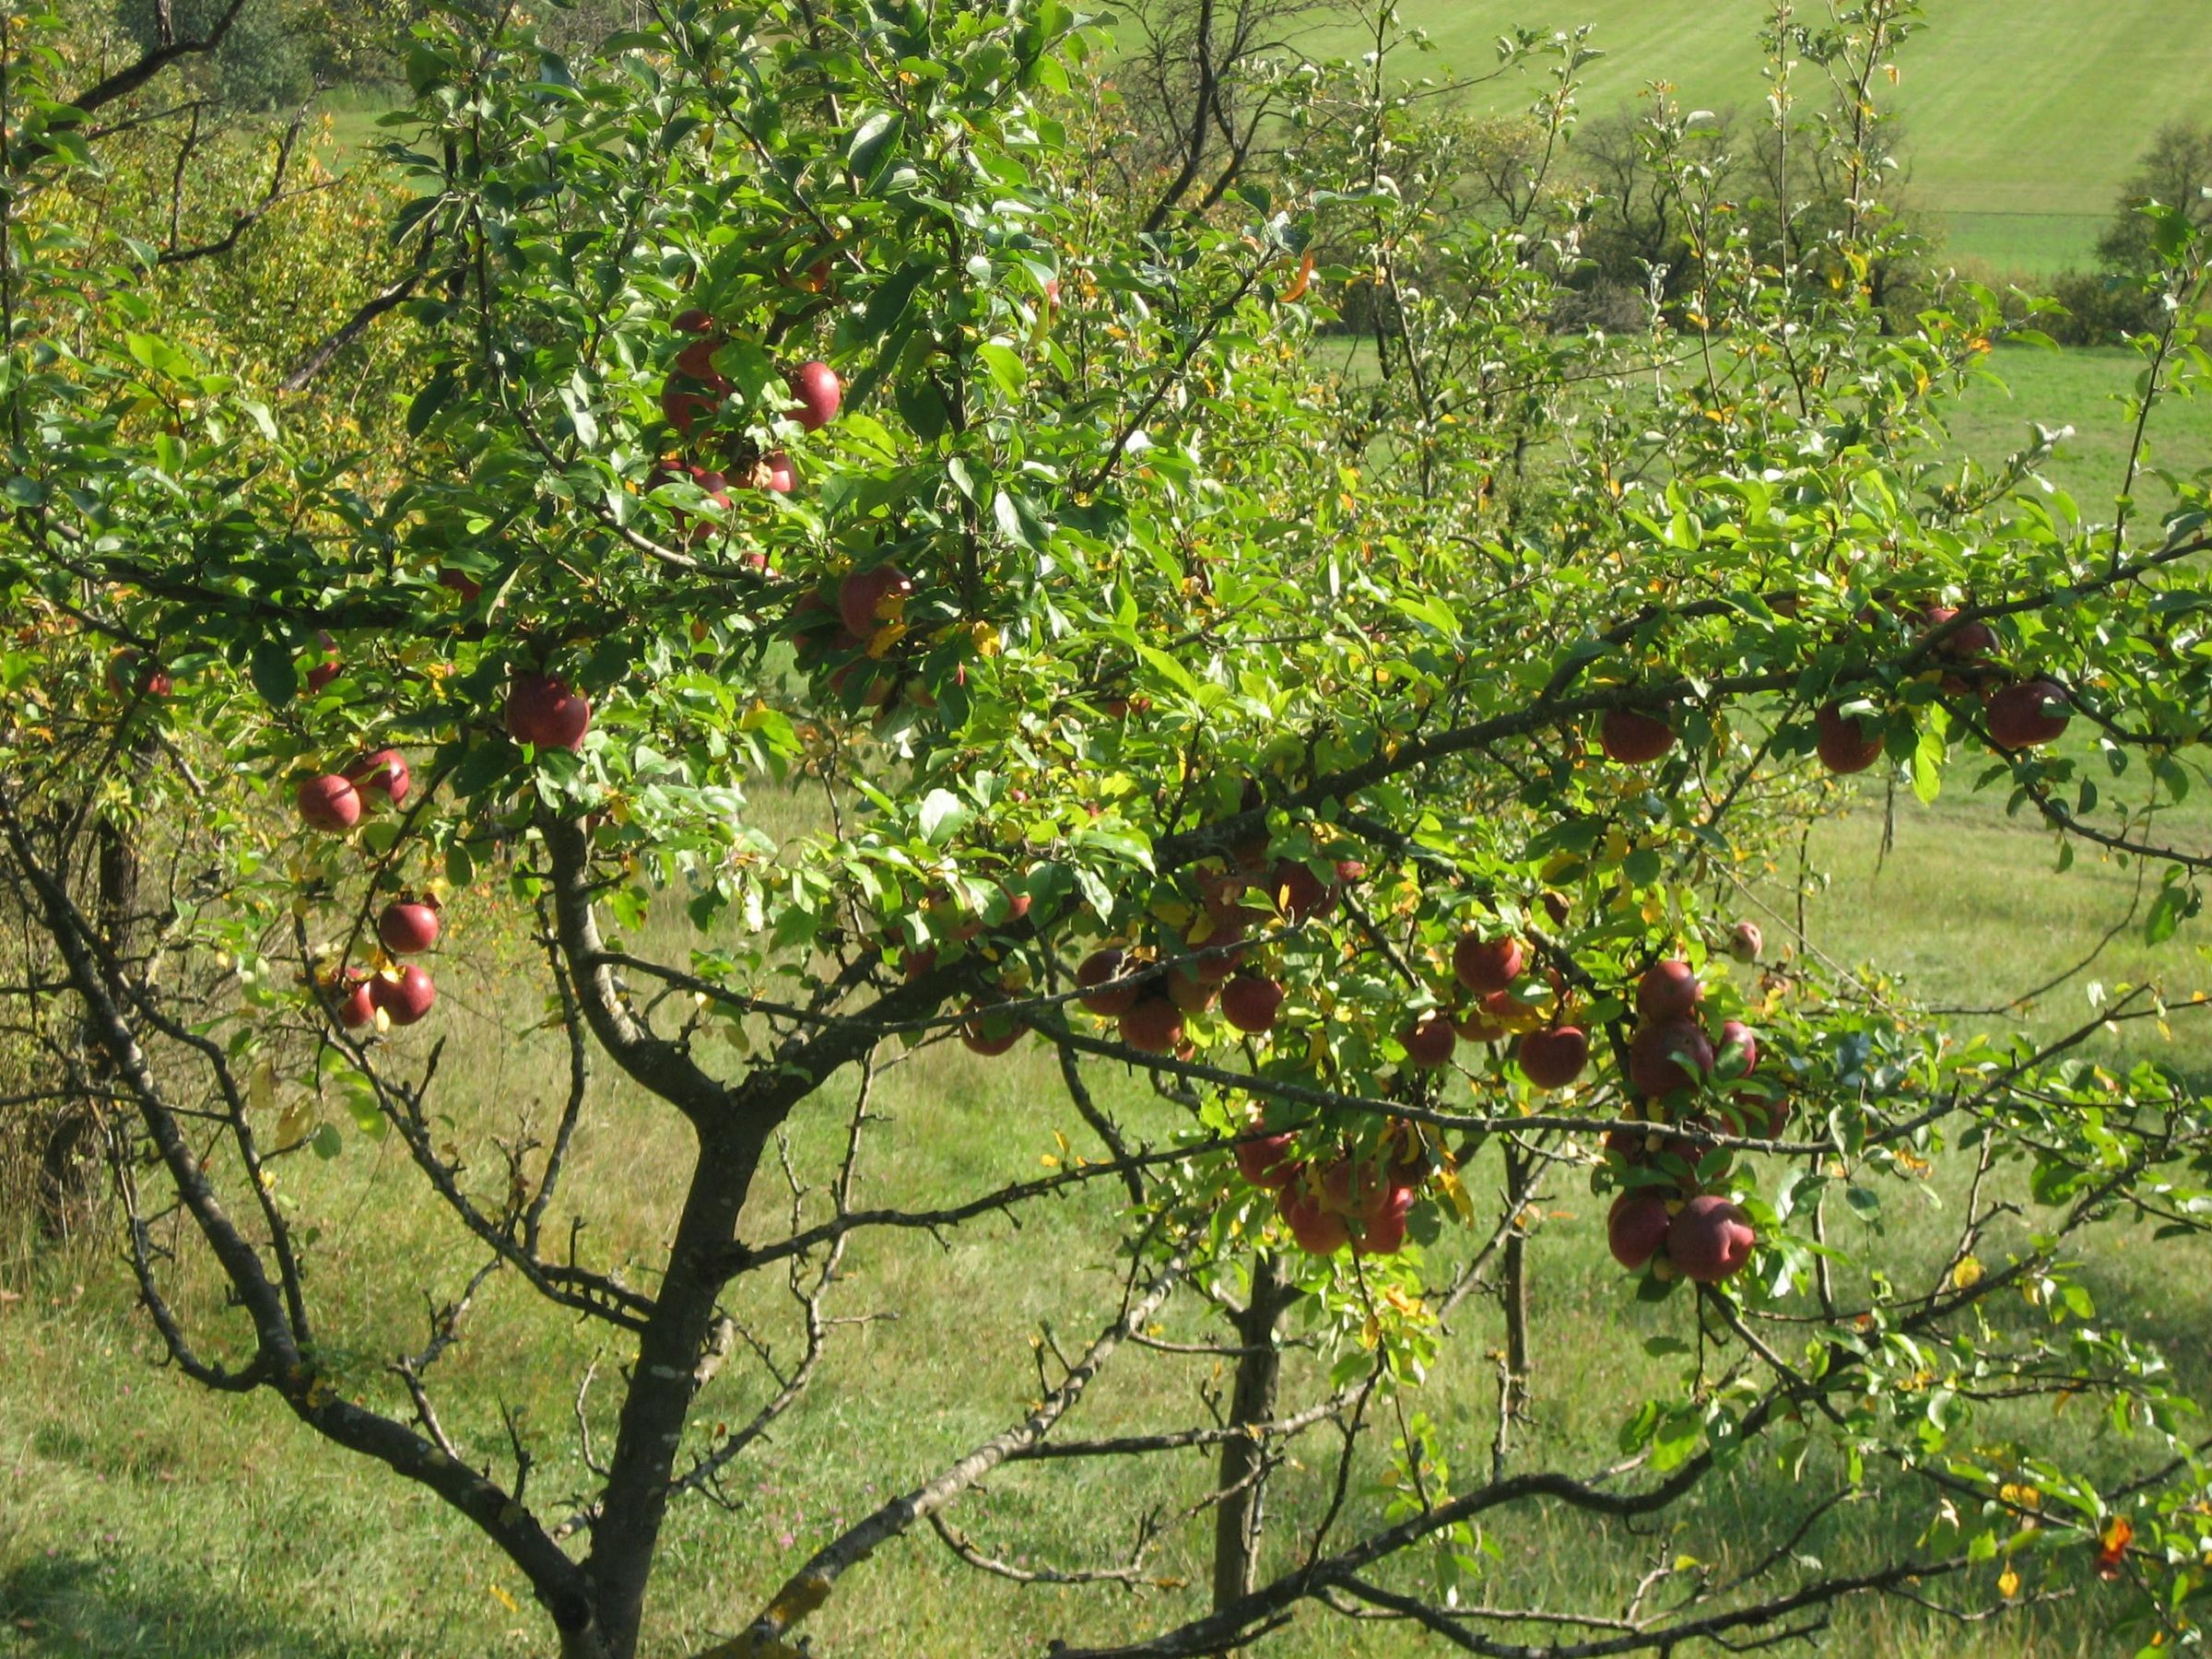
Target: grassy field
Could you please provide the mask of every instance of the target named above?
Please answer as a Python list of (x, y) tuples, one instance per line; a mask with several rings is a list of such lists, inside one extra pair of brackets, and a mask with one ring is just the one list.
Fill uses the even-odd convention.
[[(2030, 423), (2075, 429), (2044, 469), (2053, 481), (2072, 494), (2087, 517), (2109, 520), (2124, 476), (2134, 433), (2127, 404), (2147, 364), (2133, 350), (2086, 348), (2053, 350), (2016, 347), (2003, 350), (1991, 360), (1989, 374), (1947, 406), (1949, 452), (1990, 462), (2030, 445)], [(2139, 512), (2159, 512), (2171, 498), (2149, 473), (2160, 468), (2186, 477), (2212, 467), (2212, 397), (2167, 395), (2156, 406), (2147, 431), (2136, 492)]]
[[(2186, 0), (1929, 0), (1926, 29), (1905, 48), (1895, 105), (1903, 119), (1911, 194), (1945, 222), (1951, 253), (2001, 269), (2042, 273), (2084, 262), (2148, 135), (2164, 121), (2208, 115), (2201, 67), (2212, 55), (2212, 8)], [(1588, 68), (1584, 107), (1594, 113), (1630, 107), (1651, 82), (1665, 81), (1685, 104), (1759, 116), (1768, 90), (1758, 34), (1771, 8), (1765, 0), (1702, 0), (1694, 5), (1637, 0), (1406, 0), (1406, 19), (1425, 29), (1439, 53), (1420, 65), (1425, 75), (1485, 73), (1494, 61), (1492, 41), (1508, 28), (1596, 26), (1593, 42), (1609, 54)], [(1494, 111), (1518, 109), (1530, 94), (1524, 82), (1489, 84), (1474, 95)], [(1825, 9), (1800, 5), (1800, 17), (1818, 22)], [(1811, 97), (1810, 71), (1798, 94)]]
[[(270, 1400), (219, 1401), (161, 1371), (113, 1262), (80, 1253), (6, 1266), (0, 1305), (0, 1653), (14, 1659), (445, 1659), (546, 1651), (521, 1581), (439, 1505), (316, 1441)], [(822, 1382), (741, 1474), (734, 1515), (694, 1502), (673, 1524), (650, 1651), (677, 1653), (734, 1626), (834, 1527), (1021, 1415), (1034, 1393), (1033, 1334), (1080, 1343), (1114, 1301), (1112, 1199), (1100, 1191), (950, 1239), (863, 1235), (829, 1312), (896, 1315), (843, 1335)], [(2000, 1002), (2076, 963), (2130, 904), (2133, 875), (2091, 860), (2052, 877), (2049, 842), (1959, 783), (1929, 809), (1902, 795), (1886, 860), (1879, 789), (1818, 832), (1813, 852), (1831, 878), (1807, 907), (1809, 944), (1841, 962), (1878, 959), (1937, 1001)], [(422, 1295), (453, 1296), (478, 1257), (418, 1196), (396, 1146), (348, 1135), (343, 1157), (288, 1162), (281, 1192), (299, 1218), (322, 1229), (312, 1274), (348, 1389), (391, 1400), (382, 1362), (423, 1335)], [(1637, 1306), (1603, 1252), (1599, 1203), (1572, 1174), (1547, 1190), (1534, 1253), (1539, 1412), (1522, 1455), (1572, 1469), (1602, 1461), (1622, 1417), (1662, 1375), (1641, 1340), (1688, 1329), (1684, 1305)], [(813, 1626), (824, 1651), (888, 1659), (1015, 1659), (1052, 1639), (1126, 1635), (1185, 1605), (1172, 1589), (1130, 1600), (980, 1579), (925, 1535), (888, 1548), (852, 1578)], [(1055, 1129), (1083, 1142), (1050, 1063), (1033, 1047), (994, 1062), (940, 1046), (888, 1070), (879, 1085), (877, 1155), (861, 1203), (985, 1190), (1056, 1155)], [(453, 910), (437, 1033), (451, 1040), (443, 1097), (486, 1171), (497, 1166), (486, 1137), (557, 1099), (560, 1051), (525, 993), (521, 952), (488, 906)], [(440, 1377), (447, 1424), (482, 1456), (505, 1459), (501, 1407), (513, 1411), (538, 1458), (532, 1488), (544, 1500), (583, 1485), (571, 1427), (573, 1379), (604, 1341), (495, 1277)], [(1497, 1539), (1515, 1593), (1583, 1609), (1616, 1604), (1654, 1552), (1740, 1563), (1771, 1540), (1800, 1490), (1793, 1477), (1751, 1458), (1650, 1537), (1535, 1512)], [(1204, 1489), (1204, 1463), (1162, 1459), (1121, 1476), (1054, 1465), (1004, 1474), (955, 1515), (979, 1542), (1029, 1562), (1068, 1567), (1114, 1559), (1142, 1506), (1184, 1502)], [(670, 1222), (681, 1140), (668, 1114), (604, 1086), (578, 1149), (574, 1192), (595, 1192), (593, 1259), (651, 1248)], [(1959, 1630), (1912, 1606), (1860, 1606), (1841, 1616), (1835, 1652), (1959, 1659), (2103, 1653), (2095, 1586), (2085, 1598), (2012, 1622)], [(2100, 1253), (2094, 1292), (2162, 1341), (2185, 1377), (2212, 1385), (2212, 1277), (2144, 1251)], [(1081, 1409), (1078, 1433), (1139, 1431), (1194, 1420), (1214, 1361), (1157, 1354), (1124, 1356)], [(1455, 1359), (1409, 1399), (1464, 1443), (1487, 1441), (1497, 1316), (1475, 1306), (1453, 1332)], [(2154, 957), (2123, 939), (2086, 975), (2111, 984), (2161, 972), (2176, 999), (2208, 985), (2197, 923)], [(1921, 1205), (1895, 1196), (1882, 1257), (1902, 1278), (1941, 1249), (1954, 1173), (1939, 1171)], [(1404, 1636), (1314, 1614), (1266, 1652), (1379, 1659), (1409, 1651)], [(1277, 1551), (1325, 1505), (1326, 1449), (1317, 1444), (1284, 1475), (1272, 1503)], [(2100, 1044), (2107, 1055), (2152, 1049), (2212, 1078), (2212, 1025), (2181, 1017), (2170, 1048), (2139, 1027)], [(1869, 1535), (1865, 1514), (1822, 1529), (1806, 1545), (1832, 1562), (1911, 1536), (1923, 1522), (1907, 1510)], [(841, 1134), (839, 1101), (825, 1100), (794, 1121), (794, 1163), (818, 1181)], [(2062, 1030), (2087, 1015), (2079, 980), (2019, 1011), (1959, 1025)], [(794, 1327), (772, 1284), (744, 1294), (739, 1313), (787, 1359)], [(703, 1411), (735, 1422), (761, 1397), (759, 1373), (734, 1364)], [(1158, 1130), (1162, 1108), (1100, 1069), (1105, 1100), (1131, 1124)], [(2212, 794), (2168, 829), (2195, 847), (2212, 844)], [(771, 1236), (789, 1197), (770, 1193), (747, 1215), (746, 1236)], [(1158, 1558), (1165, 1580), (1203, 1573), (1189, 1539)], [(2088, 1428), (2039, 1417), (2028, 1431), (2071, 1445)], [(1207, 1324), (1186, 1312), (1165, 1321), (1170, 1336), (1206, 1338)], [(1787, 898), (1775, 890), (1769, 940), (1789, 946)], [(1359, 1489), (1353, 1514), (1374, 1514), (1380, 1495)], [(592, 1402), (598, 1433), (611, 1433), (604, 1395)], [(196, 1311), (219, 1318), (203, 1279)]]

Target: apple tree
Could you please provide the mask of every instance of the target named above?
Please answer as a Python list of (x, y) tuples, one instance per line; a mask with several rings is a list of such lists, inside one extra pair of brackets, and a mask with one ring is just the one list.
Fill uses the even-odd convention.
[[(1113, 168), (1111, 41), (1060, 0), (660, 0), (644, 27), (563, 57), (511, 11), (419, 27), (382, 165), (405, 183), (382, 280), (332, 338), (395, 330), (405, 445), (358, 448), (318, 416), (320, 353), (273, 387), (167, 336), (125, 264), (90, 268), (53, 226), (101, 165), (82, 92), (40, 18), (11, 18), (5, 89), (8, 467), (0, 846), (24, 964), (11, 1026), (100, 1100), (126, 1256), (165, 1358), (195, 1384), (280, 1400), (301, 1426), (450, 1503), (527, 1582), (566, 1655), (791, 1654), (878, 1550), (927, 1535), (977, 1573), (1068, 1590), (1064, 1655), (1254, 1652), (1306, 1619), (1382, 1620), (1448, 1650), (1561, 1657), (1785, 1641), (1850, 1597), (1892, 1595), (1968, 1615), (2093, 1587), (2147, 1643), (2194, 1641), (2209, 1526), (2187, 1380), (2083, 1279), (2114, 1235), (2191, 1260), (2211, 1125), (2189, 1081), (2147, 1055), (2094, 1064), (2075, 1051), (2169, 1017), (2153, 986), (2126, 991), (2055, 1041), (1949, 1032), (1880, 975), (1789, 943), (1788, 884), (1759, 874), (1858, 775), (2003, 793), (2058, 841), (2136, 863), (2156, 937), (2194, 917), (2206, 859), (2159, 829), (2194, 779), (2206, 686), (2204, 486), (2146, 471), (2152, 411), (2199, 364), (2205, 244), (2178, 213), (2157, 218), (2170, 325), (2147, 346), (2136, 460), (2109, 509), (2046, 487), (2047, 440), (1991, 468), (1936, 459), (1941, 406), (2007, 331), (1994, 296), (1956, 285), (1907, 336), (1885, 332), (1866, 276), (1891, 252), (1877, 107), (1915, 8), (1878, 0), (1772, 27), (1780, 147), (1810, 147), (1844, 204), (1769, 246), (1687, 117), (1660, 110), (1647, 141), (1688, 227), (1677, 301), (1633, 339), (1555, 326), (1592, 203), (1552, 175), (1589, 38), (1515, 38), (1544, 136), (1512, 191), (1467, 187), (1474, 142), (1394, 76), (1395, 8), (1378, 5), (1369, 62), (1304, 78), (1282, 156), (1150, 229)], [(1079, 1347), (1040, 1337), (1033, 1397), (939, 1467), (872, 1444), (831, 1472), (853, 1516), (792, 1569), (740, 1505), (729, 1527), (747, 1606), (669, 1610), (648, 1595), (674, 1506), (713, 1500), (851, 1347), (839, 1267), (855, 1239), (982, 1229), (1023, 1270), (1002, 1218), (1089, 1191), (1114, 1194), (1116, 1283)], [(375, 1134), (405, 1153), (413, 1192), (482, 1263), (396, 1363), (364, 1359), (284, 1188), (288, 1161)], [(1065, 1158), (1034, 1178), (865, 1204), (877, 1069), (952, 1043), (1054, 1056)], [(605, 1332), (618, 1363), (578, 1387), (580, 1498), (529, 1484), (545, 1447), (448, 1424), (439, 1371), (493, 1274)], [(499, 905), (524, 933), (569, 1087), (551, 1123), (517, 1124), (444, 1081), (440, 943), (462, 909)], [(1592, 1457), (1538, 1433), (1547, 1380), (1575, 1369), (1529, 1311), (1565, 1236), (1546, 1207), (1574, 1190), (1600, 1199), (1620, 1316), (1660, 1363)], [(1119, 1559), (979, 1536), (959, 1517), (980, 1489), (1196, 1452), (1210, 1473), (1181, 1509), (1131, 1514)], [(618, 1108), (686, 1171), (659, 1248), (599, 1256), (570, 1154)], [(1634, 1530), (1750, 1467), (1786, 1471), (1790, 1516), (1728, 1566), (1643, 1561)], [(1561, 1606), (1495, 1547), (1526, 1515), (1577, 1515), (1626, 1576), (1610, 1604)], [(1086, 1437), (1085, 1400), (1192, 1346), (1234, 1363), (1194, 1419)], [(1908, 1251), (1877, 1222), (1957, 1171), (1942, 1247)], [(1376, 292), (1374, 356), (1334, 373), (1335, 301), (1354, 284)], [(119, 906), (98, 902), (101, 824), (155, 873)], [(785, 1290), (794, 1349), (758, 1344), (732, 1310), (764, 1288)], [(1495, 1390), (1479, 1423), (1426, 1406), (1454, 1376)], [(2107, 1438), (2055, 1452), (2039, 1427), (2067, 1401)], [(1838, 1515), (1871, 1504), (1910, 1524), (1856, 1545)], [(790, 1133), (828, 1119), (826, 1167), (801, 1173)], [(309, 1134), (281, 1095), (342, 1103)], [(1157, 1564), (1177, 1549), (1208, 1563), (1202, 1589)]]

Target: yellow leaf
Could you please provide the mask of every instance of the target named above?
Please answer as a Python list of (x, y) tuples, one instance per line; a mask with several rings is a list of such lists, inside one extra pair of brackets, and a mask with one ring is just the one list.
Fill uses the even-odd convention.
[(1983, 1275), (1983, 1268), (1977, 1259), (1970, 1255), (1961, 1259), (1953, 1270), (1951, 1277), (1954, 1288), (1960, 1290), (1969, 1289), (1980, 1281)]
[(1475, 1214), (1474, 1206), (1455, 1168), (1446, 1167), (1439, 1171), (1436, 1177), (1464, 1224), (1473, 1223)]
[(511, 1613), (519, 1612), (519, 1605), (510, 1593), (498, 1583), (492, 1583), (487, 1586), (490, 1594)]
[(2008, 1566), (1999, 1577), (1998, 1587), (2001, 1596), (2009, 1599), (2018, 1594), (2020, 1585), (2019, 1576), (2016, 1570)]
[(296, 1145), (304, 1138), (313, 1120), (315, 1101), (312, 1096), (302, 1094), (287, 1108), (277, 1123), (275, 1139), (275, 1149), (282, 1150)]
[(265, 1112), (274, 1105), (276, 1078), (273, 1062), (265, 1059), (253, 1070), (249, 1080), (249, 1105), (255, 1112)]

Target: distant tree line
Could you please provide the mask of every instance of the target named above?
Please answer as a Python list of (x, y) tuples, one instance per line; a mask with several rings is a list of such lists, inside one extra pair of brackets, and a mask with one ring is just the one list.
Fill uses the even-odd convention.
[[(248, 0), (209, 62), (180, 65), (203, 94), (234, 112), (269, 112), (299, 104), (320, 86), (397, 86), (409, 29), (432, 10), (427, 0)], [(169, 38), (194, 38), (208, 33), (231, 0), (108, 0), (108, 12), (119, 46), (135, 53), (158, 49)], [(560, 51), (588, 48), (618, 30), (644, 26), (652, 15), (645, 0), (575, 0), (568, 6), (547, 6), (536, 26), (540, 38)], [(498, 0), (450, 0), (460, 9), (489, 17)]]
[[(1440, 200), (1499, 224), (1526, 221), (1539, 195), (1567, 206), (1568, 234), (1530, 241), (1529, 258), (1546, 263), (1561, 285), (1556, 324), (1616, 331), (1639, 326), (1654, 308), (1679, 310), (1697, 282), (1698, 248), (1689, 233), (1700, 201), (1735, 201), (1758, 248), (1814, 281), (1860, 281), (1881, 313), (1900, 326), (1931, 300), (1942, 232), (1892, 179), (1884, 253), (1857, 272), (1830, 270), (1821, 254), (1852, 213), (1850, 181), (1832, 176), (1836, 147), (1812, 139), (1793, 147), (1769, 121), (1741, 123), (1731, 112), (1682, 111), (1661, 100), (1638, 111), (1581, 118), (1569, 110), (1430, 124), (1431, 132), (1451, 132), (1449, 177), (1432, 180)], [(1280, 179), (1324, 81), (1308, 62), (1313, 29), (1347, 25), (1359, 11), (1339, 0), (1136, 0), (1117, 10), (1123, 108), (1110, 149), (1155, 231), (1171, 213), (1210, 210), (1238, 185)], [(430, 0), (250, 0), (211, 61), (188, 66), (210, 102), (238, 113), (295, 106), (321, 87), (397, 84), (409, 29), (429, 15)], [(2091, 269), (2069, 269), (2043, 284), (2065, 308), (2038, 321), (2061, 344), (2110, 344), (2159, 325), (2156, 221), (2144, 204), (2164, 204), (2201, 227), (2212, 221), (2212, 123), (2183, 119), (2160, 128), (2125, 184)], [(206, 29), (230, 0), (108, 0), (116, 51), (141, 52)], [(545, 10), (539, 36), (560, 51), (578, 51), (651, 20), (648, 0), (579, 0)], [(1387, 320), (1388, 297), (1355, 284), (1338, 328), (1364, 335)], [(498, 0), (454, 0), (483, 14)], [(1883, 144), (1894, 155), (1901, 139), (1892, 124)]]
[(2091, 271), (2067, 270), (2049, 285), (2067, 314), (2045, 324), (2045, 332), (2065, 344), (2114, 344), (2126, 335), (2155, 331), (2163, 325), (2159, 216), (2156, 208), (2171, 209), (2183, 222), (2201, 228), (2212, 223), (2212, 122), (2185, 119), (2160, 127), (2123, 188), (2113, 218), (2096, 244), (2097, 265)]

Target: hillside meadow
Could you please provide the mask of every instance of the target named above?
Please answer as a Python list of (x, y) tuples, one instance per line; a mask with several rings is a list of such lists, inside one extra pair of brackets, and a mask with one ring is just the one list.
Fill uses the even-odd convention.
[[(524, 1585), (448, 1511), (303, 1432), (273, 1400), (224, 1401), (166, 1374), (105, 1247), (35, 1252), (9, 1239), (0, 1322), (0, 1653), (22, 1659), (457, 1659), (538, 1651)], [(735, 1627), (860, 1503), (914, 1481), (1028, 1409), (1039, 1333), (1079, 1342), (1113, 1304), (1112, 1196), (1102, 1186), (936, 1243), (924, 1235), (863, 1235), (828, 1311), (873, 1318), (841, 1334), (822, 1379), (726, 1500), (679, 1507), (651, 1636), (672, 1651)], [(1968, 794), (1900, 807), (1893, 850), (1880, 857), (1883, 794), (1877, 788), (1816, 836), (1806, 943), (1843, 963), (1879, 949), (1927, 994), (1991, 996), (2077, 961), (2127, 906), (2126, 877), (2087, 861), (2064, 877), (2048, 876), (2048, 843)], [(281, 1165), (284, 1202), (320, 1230), (315, 1266), (348, 1387), (390, 1389), (383, 1364), (424, 1339), (425, 1302), (456, 1295), (479, 1257), (421, 1197), (394, 1140), (362, 1136), (334, 1106), (345, 1149), (329, 1161), (300, 1151)], [(1515, 1454), (1594, 1465), (1665, 1364), (1641, 1345), (1689, 1333), (1688, 1303), (1636, 1304), (1604, 1251), (1601, 1209), (1579, 1171), (1559, 1171), (1543, 1190), (1532, 1255), (1537, 1415)], [(1157, 1618), (1205, 1566), (1187, 1532), (1156, 1556), (1158, 1583), (1126, 1602), (978, 1577), (925, 1534), (900, 1541), (851, 1578), (813, 1626), (825, 1649), (900, 1659), (1007, 1659)], [(1033, 1044), (986, 1061), (942, 1041), (887, 1065), (874, 1097), (876, 1156), (860, 1201), (975, 1192), (1049, 1168), (1085, 1144), (1047, 1052)], [(473, 897), (442, 957), (443, 1104), (486, 1165), (519, 1114), (550, 1112), (563, 1087), (562, 1049), (537, 1008), (511, 1000), (527, 943), (488, 890)], [(569, 1378), (603, 1341), (494, 1277), (438, 1377), (447, 1426), (481, 1457), (505, 1460), (510, 1418), (533, 1451), (535, 1491), (582, 1485)], [(1488, 1542), (1560, 1606), (1618, 1607), (1645, 1564), (1740, 1566), (1776, 1541), (1794, 1480), (1760, 1459), (1713, 1483), (1659, 1535), (1535, 1513)], [(1206, 1463), (1178, 1453), (1101, 1486), (1083, 1465), (1006, 1470), (952, 1515), (964, 1535), (1024, 1566), (1072, 1568), (1116, 1559), (1142, 1510), (1171, 1511), (1206, 1490)], [(1905, 1604), (1851, 1604), (1837, 1612), (1835, 1651), (1922, 1659), (2068, 1658), (2103, 1653), (2095, 1582), (2007, 1622), (1962, 1628)], [(577, 1149), (576, 1189), (607, 1194), (591, 1260), (649, 1245), (671, 1221), (680, 1135), (665, 1112), (608, 1086)], [(2118, 1251), (2092, 1282), (2096, 1298), (2146, 1310), (2184, 1377), (2212, 1375), (2212, 1278)], [(1139, 1432), (1188, 1419), (1222, 1361), (1151, 1352), (1117, 1360), (1078, 1414), (1084, 1433)], [(1901, 1279), (1939, 1263), (1966, 1171), (1948, 1159), (1880, 1217), (1886, 1264)], [(1314, 1615), (1268, 1649), (1289, 1659), (1383, 1659), (1407, 1651), (1403, 1633)], [(1325, 1508), (1332, 1447), (1310, 1442), (1273, 1494), (1271, 1547), (1279, 1559)], [(1455, 1365), (1406, 1403), (1468, 1433), (1495, 1418), (1485, 1367)], [(2180, 987), (2207, 982), (2189, 928), (2154, 960), (2124, 941), (2097, 965), (2108, 984), (2156, 968)], [(803, 1182), (825, 1177), (842, 1129), (837, 1100), (794, 1119), (789, 1156)], [(2056, 1032), (2087, 1017), (2078, 983), (2018, 1012), (1959, 1024)], [(740, 1317), (786, 1360), (795, 1334), (772, 1275), (740, 1298)], [(1795, 950), (1787, 870), (1743, 895), (1781, 960)], [(1092, 1068), (1102, 1103), (1137, 1132), (1166, 1130), (1160, 1106), (1104, 1066)], [(709, 1397), (707, 1417), (739, 1422), (763, 1394), (759, 1371), (734, 1363)], [(2212, 1020), (2176, 1010), (2169, 1058), (2212, 1077)], [(1836, 1563), (1880, 1545), (1847, 1509), (1802, 1546)], [(1476, 1355), (1500, 1341), (1494, 1309), (1476, 1302), (1453, 1325), (1452, 1339)], [(2036, 1418), (2014, 1428), (2080, 1445), (2095, 1422)], [(1154, 1329), (1171, 1341), (1221, 1340), (1186, 1310)], [(759, 1237), (782, 1225), (788, 1194), (755, 1205), (743, 1231)], [(2112, 1057), (2159, 1041), (2140, 1025), (2096, 1045)], [(1451, 1233), (1429, 1258), (1438, 1283), (1467, 1246)], [(853, 1477), (854, 1447), (868, 1447), (879, 1472), (863, 1491)], [(1299, 1351), (1289, 1375), (1311, 1389), (1323, 1358)], [(1353, 1502), (1382, 1503), (1371, 1453)], [(418, 1062), (437, 1037), (395, 1038)], [(212, 1314), (215, 1286), (200, 1278), (194, 1300)], [(583, 1401), (603, 1444), (613, 1424)]]
[[(1908, 196), (1938, 217), (1950, 255), (1996, 270), (2038, 275), (2091, 263), (2093, 246), (2147, 138), (2164, 121), (2206, 117), (2203, 66), (2212, 60), (2212, 7), (2183, 0), (1933, 0), (1923, 30), (1906, 48), (1892, 99), (1902, 120)], [(1487, 74), (1499, 35), (1513, 29), (1594, 26), (1590, 43), (1606, 54), (1585, 69), (1584, 110), (1594, 114), (1630, 109), (1653, 83), (1665, 83), (1682, 105), (1759, 117), (1770, 88), (1757, 36), (1772, 7), (1759, 0), (1406, 0), (1405, 21), (1424, 30), (1435, 53), (1418, 60), (1419, 73), (1439, 79)], [(1510, 76), (1469, 92), (1477, 106), (1497, 113), (1524, 108), (1534, 88)], [(1322, 37), (1331, 50), (1359, 51), (1349, 33)], [(1800, 5), (1800, 19), (1818, 24), (1825, 8)]]

